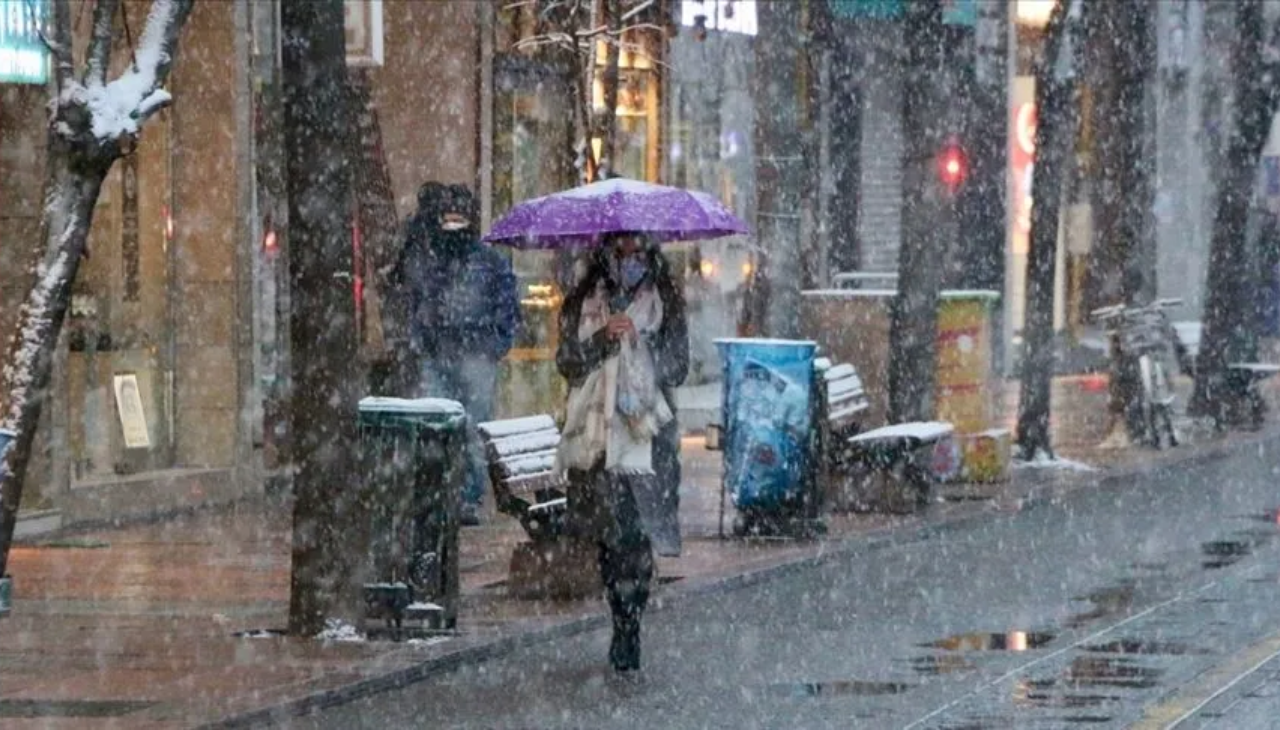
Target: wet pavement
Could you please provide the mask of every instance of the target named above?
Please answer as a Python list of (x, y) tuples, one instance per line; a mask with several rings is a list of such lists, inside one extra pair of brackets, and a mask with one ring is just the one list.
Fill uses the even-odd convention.
[[(173, 519), (155, 524), (28, 540), (14, 549), (10, 566), (16, 582), (14, 614), (0, 623), (0, 727), (21, 727), (181, 728), (312, 698), (330, 703), (384, 686), (388, 677), (413, 678), (432, 662), (462, 661), (481, 671), (477, 656), (500, 655), (542, 631), (570, 637), (578, 626), (601, 619), (603, 607), (596, 601), (552, 603), (512, 600), (504, 592), (507, 557), (522, 535), (514, 522), (501, 517), (462, 533), (463, 601), (459, 635), (448, 640), (406, 644), (302, 640), (277, 636), (287, 606), (289, 545), (287, 505), (262, 503)], [(737, 631), (745, 592), (714, 598), (726, 584), (772, 586), (795, 566), (842, 549), (874, 550), (905, 539), (901, 554), (915, 556), (897, 568), (908, 577), (954, 559), (953, 572), (970, 572), (970, 563), (1005, 565), (1010, 543), (998, 541), (976, 556), (943, 542), (910, 543), (926, 532), (964, 521), (1019, 521), (1032, 503), (1067, 500), (1096, 488), (1107, 474), (1140, 474), (1205, 451), (1276, 440), (1276, 434), (1234, 435), (1227, 441), (1158, 453), (1137, 450), (1103, 454), (1089, 448), (1101, 439), (1103, 391), (1086, 379), (1060, 379), (1054, 383), (1059, 409), (1054, 432), (1065, 454), (1101, 465), (1102, 472), (1020, 469), (1010, 483), (984, 489), (986, 499), (946, 501), (917, 516), (833, 515), (829, 539), (818, 543), (780, 540), (726, 541), (716, 540), (719, 473), (717, 456), (703, 451), (696, 439), (686, 441), (681, 517), (687, 540), (683, 557), (659, 561), (663, 585), (655, 603), (677, 608), (702, 596), (725, 608), (720, 629)], [(862, 672), (782, 674), (727, 688), (734, 695), (837, 702), (918, 697), (921, 679), (951, 681), (984, 672), (983, 657), (1009, 655), (1009, 646), (1052, 644), (1093, 613), (1103, 618), (1140, 600), (1133, 586), (1091, 587), (1095, 599), (1048, 628), (1021, 621), (956, 621), (909, 638), (910, 650), (890, 663), (903, 677), (864, 676)], [(559, 640), (519, 656), (554, 651), (538, 665), (569, 673), (552, 677), (573, 692), (600, 690), (598, 648), (567, 650), (599, 635)], [(1221, 572), (1255, 559), (1267, 546), (1253, 537), (1206, 535), (1200, 542), (1243, 543), (1245, 547), (1213, 547), (1196, 560), (1224, 562)], [(1276, 504), (1241, 504), (1233, 512), (1240, 525), (1260, 531), (1274, 524)], [(919, 592), (926, 583), (878, 574), (874, 592)], [(839, 611), (822, 619), (836, 631), (863, 620), (859, 612)], [(690, 649), (723, 647), (715, 631), (685, 637)], [(900, 610), (894, 635), (917, 625), (915, 613)], [(1155, 555), (1132, 560), (1158, 573), (1169, 561)], [(747, 623), (745, 633), (761, 645), (770, 634)], [(818, 611), (818, 593), (800, 603)], [(712, 708), (717, 698), (696, 699), (699, 707)], [(655, 629), (672, 613), (657, 611)], [(523, 682), (517, 696), (540, 686)], [(645, 695), (644, 683), (623, 690)], [(761, 617), (775, 609), (762, 603)], [(954, 650), (939, 644), (959, 640)], [(982, 643), (993, 649), (966, 650)]]
[[(1279, 507), (1280, 450), (1255, 449), (1246, 455), (1187, 468), (1156, 468), (1123, 486), (1075, 492), (1060, 501), (874, 551), (856, 552), (764, 583), (655, 611), (646, 622), (644, 671), (638, 677), (616, 678), (603, 666), (608, 633), (601, 630), (536, 647), (288, 723), (291, 728), (411, 727), (427, 716), (436, 726), (502, 728), (754, 727), (983, 728), (1126, 727), (1213, 667), (1280, 630), (1280, 526), (1262, 519)], [(1272, 727), (1273, 714), (1265, 723), (1225, 727)]]

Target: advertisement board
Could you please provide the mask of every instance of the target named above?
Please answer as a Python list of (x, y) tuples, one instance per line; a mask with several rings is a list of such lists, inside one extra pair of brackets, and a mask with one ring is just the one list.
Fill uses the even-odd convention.
[(816, 344), (810, 341), (747, 339), (723, 339), (715, 341), (724, 364), (725, 485), (738, 509), (772, 509), (797, 501), (804, 486), (810, 435), (810, 405)]

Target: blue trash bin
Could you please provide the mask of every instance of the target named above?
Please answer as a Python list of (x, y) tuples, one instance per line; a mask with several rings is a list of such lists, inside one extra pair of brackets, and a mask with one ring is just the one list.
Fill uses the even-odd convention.
[(725, 489), (748, 524), (804, 515), (804, 508), (813, 495), (808, 494), (813, 481), (808, 476), (810, 468), (811, 412), (816, 344), (811, 341), (754, 339), (716, 339), (724, 369), (722, 411)]

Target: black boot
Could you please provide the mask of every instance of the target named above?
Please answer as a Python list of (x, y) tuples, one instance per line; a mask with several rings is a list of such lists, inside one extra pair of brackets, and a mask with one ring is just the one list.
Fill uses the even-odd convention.
[(641, 663), (641, 646), (640, 641), (641, 617), (647, 602), (648, 591), (644, 589), (619, 590), (615, 589), (609, 591), (609, 601), (612, 614), (613, 632), (609, 653), (609, 661), (614, 671), (623, 672), (639, 670)]

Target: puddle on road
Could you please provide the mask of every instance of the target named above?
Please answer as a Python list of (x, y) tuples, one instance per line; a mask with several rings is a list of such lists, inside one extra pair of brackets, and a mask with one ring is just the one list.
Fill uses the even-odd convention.
[(1055, 638), (1055, 634), (1047, 632), (1012, 631), (1005, 633), (974, 633), (955, 635), (919, 646), (923, 648), (933, 648), (951, 651), (1005, 651), (1018, 652), (1036, 649), (1049, 643)]
[(774, 693), (794, 697), (875, 696), (901, 694), (913, 688), (910, 684), (899, 682), (885, 682), (854, 680), (833, 680), (835, 681), (816, 682), (779, 683), (769, 686)]
[(1073, 660), (1061, 682), (1065, 686), (1077, 687), (1108, 686), (1129, 689), (1144, 689), (1156, 686), (1160, 677), (1164, 674), (1164, 670), (1137, 664), (1134, 660), (1117, 657), (1080, 657)]
[(1084, 647), (1087, 652), (1144, 655), (1170, 655), (1203, 654), (1208, 652), (1198, 649), (1194, 649), (1183, 643), (1172, 641), (1137, 639), (1119, 639), (1109, 642)]
[(907, 660), (913, 671), (925, 675), (939, 675), (970, 671), (975, 670), (977, 666), (960, 655), (927, 655), (914, 657)]
[(1273, 525), (1280, 525), (1280, 509), (1270, 509), (1262, 512), (1231, 515), (1235, 519), (1239, 519), (1267, 523)]
[(1074, 614), (1067, 619), (1065, 623), (1069, 628), (1077, 628), (1095, 620), (1126, 613), (1133, 607), (1136, 588), (1136, 581), (1125, 580), (1116, 584), (1092, 592), (1084, 596), (1074, 597), (1072, 601), (1093, 603), (1094, 609)]
[(1252, 554), (1252, 544), (1241, 540), (1219, 540), (1203, 543), (1201, 549), (1206, 558), (1202, 563), (1202, 567), (1206, 569), (1219, 569), (1228, 567), (1237, 563), (1242, 559)]

